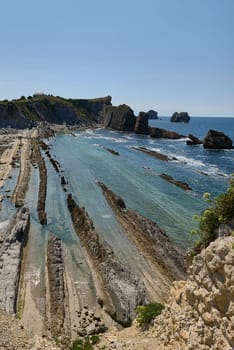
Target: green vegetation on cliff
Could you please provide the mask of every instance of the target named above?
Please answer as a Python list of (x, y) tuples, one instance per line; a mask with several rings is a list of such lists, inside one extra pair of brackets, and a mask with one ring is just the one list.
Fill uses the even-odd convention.
[(213, 241), (218, 237), (218, 230), (221, 224), (229, 224), (232, 219), (234, 219), (234, 176), (233, 174), (230, 180), (230, 185), (226, 193), (224, 193), (215, 198), (214, 200), (210, 199), (210, 193), (205, 193), (203, 197), (210, 205), (210, 206), (202, 212), (201, 216), (195, 215), (194, 219), (198, 221), (199, 225), (198, 230), (193, 230), (192, 234), (193, 233), (199, 234), (199, 239), (194, 248), (194, 252), (195, 254), (200, 252), (202, 248), (205, 248)]
[(26, 128), (34, 126), (36, 122), (45, 121), (49, 123), (74, 125), (85, 124), (95, 122), (102, 122), (102, 115), (106, 105), (111, 105), (111, 98), (110, 96), (92, 99), (68, 99), (57, 96), (41, 94), (35, 94), (26, 98), (22, 95), (20, 99), (10, 101), (6, 100), (0, 101), (0, 127)]

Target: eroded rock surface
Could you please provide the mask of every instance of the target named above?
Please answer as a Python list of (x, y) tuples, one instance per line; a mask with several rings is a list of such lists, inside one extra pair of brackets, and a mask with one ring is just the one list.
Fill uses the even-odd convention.
[(23, 256), (23, 248), (27, 245), (29, 227), (30, 223), (30, 216), (28, 208), (23, 207), (18, 211), (6, 233), (0, 246), (0, 308), (10, 313), (16, 313), (17, 309), (17, 302), (19, 283), (21, 271), (21, 267)]

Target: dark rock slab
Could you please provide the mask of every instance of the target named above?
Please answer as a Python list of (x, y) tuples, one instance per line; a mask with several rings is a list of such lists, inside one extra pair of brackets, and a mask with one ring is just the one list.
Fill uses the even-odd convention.
[(159, 175), (160, 177), (169, 182), (187, 191), (190, 190), (191, 192), (192, 188), (186, 183), (181, 181), (176, 180), (171, 176), (163, 173)]
[(174, 112), (170, 120), (172, 122), (177, 122), (188, 123), (190, 121), (190, 117), (188, 113), (186, 112)]
[(185, 138), (186, 136), (173, 131), (171, 131), (164, 129), (152, 127), (150, 136), (153, 138), (159, 138), (172, 139), (176, 139)]
[(188, 136), (190, 140), (187, 140), (186, 143), (188, 145), (193, 145), (191, 146), (196, 145), (202, 144), (202, 140), (198, 139), (198, 138), (191, 134), (188, 135)]
[(222, 132), (217, 131), (213, 130), (209, 130), (206, 136), (203, 141), (203, 146), (204, 148), (213, 149), (232, 149), (233, 147), (233, 141), (226, 135)]
[(177, 158), (175, 157), (170, 158), (170, 157), (166, 155), (153, 150), (148, 149), (144, 147), (133, 147), (133, 149), (140, 151), (149, 155), (153, 157), (164, 161), (168, 161), (177, 160)]

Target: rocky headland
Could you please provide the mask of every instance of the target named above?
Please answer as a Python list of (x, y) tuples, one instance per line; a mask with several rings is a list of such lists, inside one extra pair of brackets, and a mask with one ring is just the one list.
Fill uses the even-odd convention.
[(66, 99), (59, 96), (55, 96), (43, 94), (35, 94), (26, 98), (21, 96), (21, 99), (9, 101), (5, 100), (0, 102), (0, 127), (5, 128), (12, 127), (10, 128), (20, 129), (31, 128), (36, 126), (41, 123), (76, 125), (88, 125), (91, 123), (97, 123), (102, 121), (104, 111), (106, 106), (111, 105), (111, 96), (93, 99)]

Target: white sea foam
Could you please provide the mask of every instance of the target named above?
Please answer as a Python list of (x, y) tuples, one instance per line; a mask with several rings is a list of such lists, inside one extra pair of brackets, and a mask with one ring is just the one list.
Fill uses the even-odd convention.
[(101, 218), (108, 219), (112, 217), (113, 216), (106, 214), (100, 216), (103, 217)]

